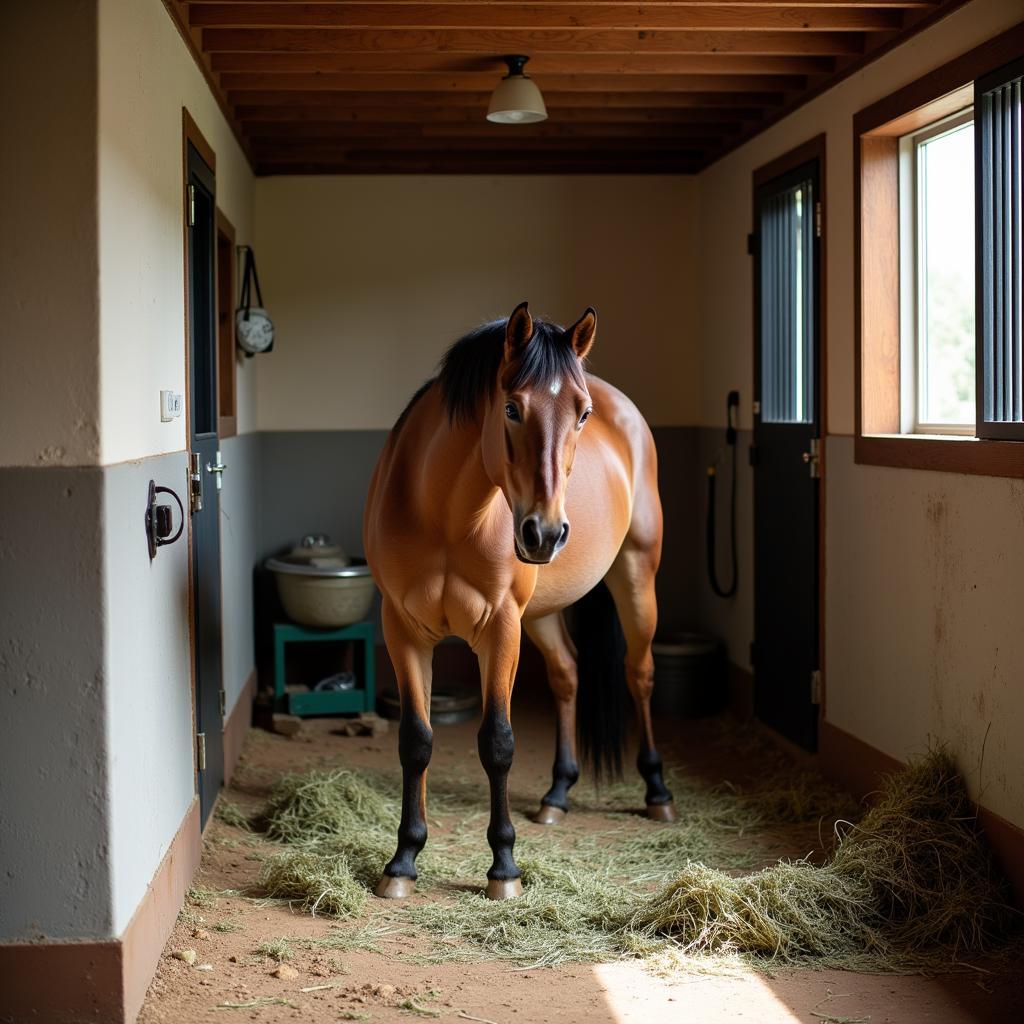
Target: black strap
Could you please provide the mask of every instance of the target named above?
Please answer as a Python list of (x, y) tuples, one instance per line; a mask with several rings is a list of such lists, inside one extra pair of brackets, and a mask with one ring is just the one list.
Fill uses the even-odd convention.
[(251, 247), (246, 247), (243, 274), (243, 281), (240, 298), (239, 309), (244, 310), (244, 319), (248, 320), (251, 306), (251, 284), (255, 285), (258, 306), (263, 307), (261, 290), (256, 269), (254, 254)]

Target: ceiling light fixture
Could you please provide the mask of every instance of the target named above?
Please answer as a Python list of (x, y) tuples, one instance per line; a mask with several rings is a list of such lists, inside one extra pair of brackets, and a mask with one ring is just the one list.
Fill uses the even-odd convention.
[(508, 55), (503, 58), (508, 67), (508, 75), (502, 78), (492, 94), (486, 120), (496, 123), (511, 124), (532, 123), (542, 121), (548, 117), (543, 98), (539, 89), (532, 79), (525, 75), (523, 69), (529, 57), (521, 55)]

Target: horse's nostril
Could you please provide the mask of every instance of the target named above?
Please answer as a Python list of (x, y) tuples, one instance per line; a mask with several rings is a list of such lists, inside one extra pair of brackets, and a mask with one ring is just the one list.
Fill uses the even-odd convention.
[(559, 546), (564, 546), (567, 540), (569, 534), (570, 526), (568, 522), (563, 522), (562, 528), (558, 543)]
[(521, 530), (523, 546), (528, 550), (535, 550), (540, 546), (541, 538), (539, 528), (535, 518), (529, 517), (523, 521)]

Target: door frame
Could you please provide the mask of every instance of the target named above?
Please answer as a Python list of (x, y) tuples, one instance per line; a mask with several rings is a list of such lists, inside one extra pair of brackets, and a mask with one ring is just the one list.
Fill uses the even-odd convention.
[[(818, 342), (819, 356), (817, 370), (819, 422), (818, 575), (818, 649), (821, 684), (818, 717), (819, 733), (826, 716), (827, 688), (826, 609), (826, 522), (828, 407), (827, 259), (828, 227), (826, 133), (821, 133), (765, 164), (755, 168), (752, 174), (751, 199), (751, 237), (758, 237), (758, 191), (765, 184), (812, 161), (818, 162), (818, 199), (821, 211), (821, 231), (818, 240), (819, 251)], [(760, 291), (758, 259), (751, 259), (752, 360), (751, 395), (756, 395), (760, 356), (759, 312), (757, 302)], [(757, 564), (755, 524), (754, 534), (753, 572)]]
[[(186, 456), (186, 474), (190, 469), (188, 461), (191, 450), (191, 353), (189, 231), (188, 215), (189, 199), (189, 144), (194, 148), (216, 179), (216, 155), (187, 109), (182, 106), (182, 133), (181, 214), (183, 253), (183, 302), (184, 392), (183, 403), (184, 449)], [(195, 584), (192, 517), (190, 511), (186, 516), (187, 526), (189, 665), (190, 693), (192, 720), (192, 768), (196, 802), (200, 803), (198, 747), (199, 718), (198, 699), (198, 670), (196, 636)], [(214, 194), (214, 284), (212, 294), (215, 303), (217, 298), (216, 259), (217, 208)], [(220, 545), (218, 576), (223, 576), (223, 553)], [(220, 660), (223, 686), (223, 636), (221, 636)], [(186, 476), (186, 503), (190, 502), (188, 481)], [(214, 380), (215, 398), (219, 397), (218, 382)], [(219, 418), (215, 407), (214, 418), (219, 433)], [(219, 356), (214, 362), (216, 374), (219, 369)], [(217, 529), (220, 535), (221, 524), (218, 516)], [(218, 340), (215, 333), (214, 344), (216, 350)], [(219, 726), (223, 732), (223, 720)]]

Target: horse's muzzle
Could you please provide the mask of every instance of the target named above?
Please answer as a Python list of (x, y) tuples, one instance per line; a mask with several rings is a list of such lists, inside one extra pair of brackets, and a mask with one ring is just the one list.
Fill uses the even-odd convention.
[(546, 523), (536, 515), (530, 515), (525, 517), (516, 525), (514, 537), (516, 554), (520, 561), (530, 564), (548, 564), (566, 544), (569, 533), (569, 523), (565, 521)]

